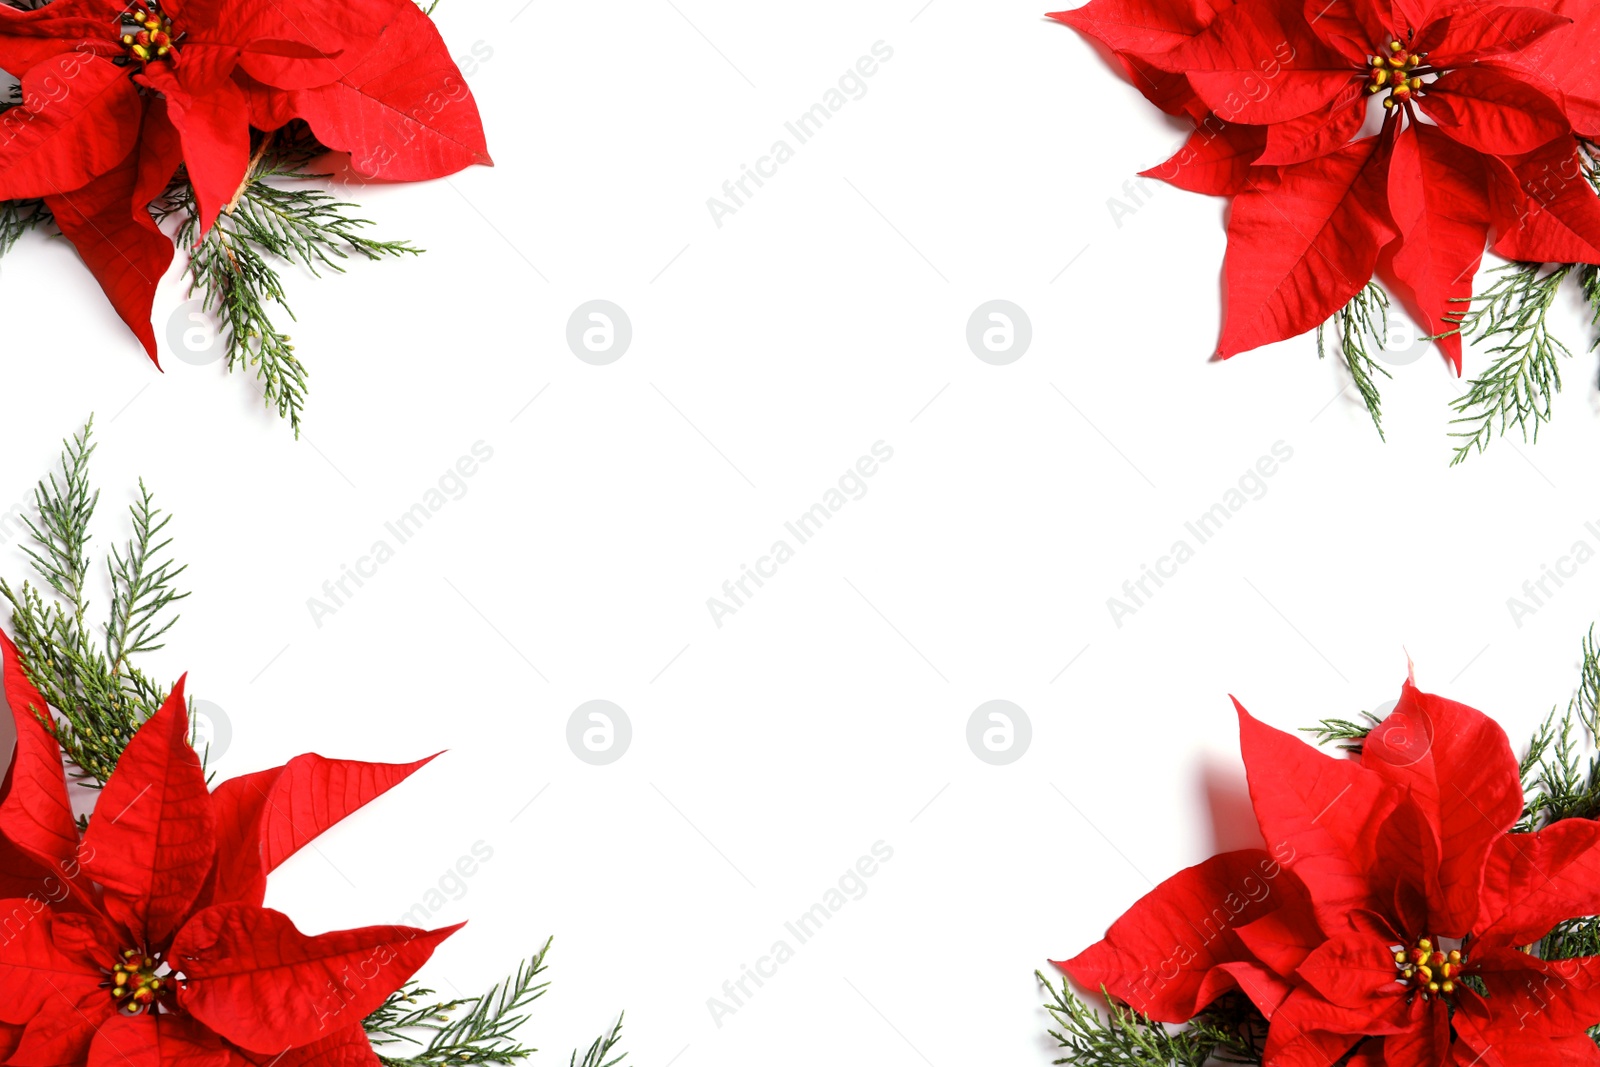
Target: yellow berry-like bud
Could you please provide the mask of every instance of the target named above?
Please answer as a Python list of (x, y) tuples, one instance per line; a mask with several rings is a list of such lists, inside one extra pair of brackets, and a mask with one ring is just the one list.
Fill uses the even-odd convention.
[(1373, 72), (1373, 81), (1380, 86), (1384, 84), (1388, 81), (1389, 71), (1380, 69)]
[(1429, 983), (1428, 988), (1430, 992), (1436, 993), (1440, 991), (1441, 987), (1438, 983)]
[(1391, 41), (1389, 46), (1392, 51), (1400, 51), (1403, 46), (1401, 42), (1397, 41)]
[(1421, 88), (1423, 84), (1423, 80), (1419, 77), (1417, 78), (1412, 78), (1409, 83), (1411, 90), (1417, 90)]
[(1453, 993), (1455, 984), (1449, 981), (1444, 981), (1440, 987), (1441, 991), (1445, 993)]
[(1418, 970), (1424, 981), (1431, 981), (1433, 976), (1432, 969), (1425, 965), (1419, 966)]
[(1396, 963), (1404, 963), (1406, 959), (1405, 953), (1402, 951), (1394, 953), (1394, 959)]
[(1457, 950), (1453, 950), (1449, 952), (1449, 958), (1452, 963), (1459, 963), (1461, 959), (1461, 953)]
[(1387, 109), (1392, 109), (1395, 105), (1394, 97), (1386, 97), (1383, 101), (1383, 106)]

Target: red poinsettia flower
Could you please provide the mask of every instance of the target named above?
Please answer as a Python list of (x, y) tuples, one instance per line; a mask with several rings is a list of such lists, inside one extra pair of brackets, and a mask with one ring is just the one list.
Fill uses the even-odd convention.
[(0, 69), (20, 79), (23, 104), (0, 115), (0, 200), (41, 197), (153, 360), (157, 354), (149, 319), (155, 287), (174, 253), (147, 210), (182, 163), (195, 190), (202, 235), (237, 194), (249, 168), (253, 130), (273, 132), (294, 119), (304, 120), (322, 144), (351, 154), (354, 169), (366, 177), (411, 181), (447, 175), (475, 163), (490, 163), (475, 103), (435, 27), (411, 0), (357, 0), (331, 5), (220, 0), (57, 0), (31, 11), (0, 2)]
[(39, 716), (48, 714), (45, 701), (25, 678), (13, 643), (0, 634), (6, 692), (18, 738), (0, 804), (0, 946), (0, 1062), (17, 1067), (267, 1067), (378, 1067), (361, 1022), (411, 976), (456, 927), (431, 931), (384, 925), (312, 936), (300, 932), (285, 915), (262, 906), (266, 874), (327, 828), (408, 776), (424, 763), (386, 766), (301, 756), (281, 768), (231, 779), (209, 793), (199, 758), (190, 746), (182, 680), (157, 714), (137, 730), (100, 795), (86, 832), (80, 833), (69, 802), (60, 748)]
[[(1516, 260), (1600, 263), (1600, 200), (1585, 177), (1576, 137), (1600, 136), (1600, 71), (1592, 52), (1600, 11), (1595, 0), (1546, 0), (1534, 6), (1497, 5), (1469, 0), (1252, 0), (1214, 5), (1206, 0), (1092, 0), (1085, 7), (1051, 15), (1106, 44), (1152, 103), (1196, 121), (1197, 131), (1169, 162), (1144, 173), (1193, 191), (1233, 197), (1226, 258), (1227, 310), (1218, 354), (1224, 357), (1303, 333), (1329, 319), (1380, 271), (1433, 335), (1450, 333), (1492, 232), (1495, 252)], [(1452, 333), (1437, 342), (1460, 372), (1461, 339)], [(1358, 136), (1379, 115), (1383, 124), (1375, 136)]]
[(1600, 822), (1568, 819), (1534, 833), (1511, 833), (1524, 807), (1518, 764), (1500, 727), (1476, 710), (1417, 690), (1409, 681), (1395, 710), (1371, 732), (1358, 759), (1334, 758), (1237, 710), (1251, 797), (1268, 849), (1224, 853), (1162, 883), (1110, 928), (1104, 940), (1058, 966), (1086, 987), (1101, 988), (1161, 1022), (1182, 1023), (1232, 989), (1246, 993), (1270, 1022), (1263, 1067), (1326, 1067), (1337, 1062), (1367, 1067), (1600, 1065), (1600, 1052), (1586, 1030), (1600, 1021), (1600, 957), (1545, 961), (1527, 950), (1562, 920), (1600, 913)]

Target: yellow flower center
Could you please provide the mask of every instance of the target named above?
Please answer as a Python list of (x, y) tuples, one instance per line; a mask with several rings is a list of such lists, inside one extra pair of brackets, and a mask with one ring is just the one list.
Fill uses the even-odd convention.
[(1424, 75), (1435, 72), (1425, 64), (1425, 54), (1408, 51), (1402, 42), (1395, 40), (1390, 42), (1388, 48), (1367, 57), (1367, 92), (1371, 95), (1387, 91), (1383, 104), (1386, 110), (1405, 103), (1424, 86)]
[(108, 980), (104, 985), (119, 1008), (131, 1015), (137, 1015), (153, 1008), (157, 1001), (168, 990), (169, 980), (157, 971), (159, 961), (135, 949), (124, 951), (121, 959), (112, 967)]
[(173, 34), (173, 21), (161, 13), (157, 0), (145, 0), (124, 14), (119, 24), (119, 35), (125, 54), (122, 63), (135, 63), (141, 69), (152, 62), (175, 56), (178, 37)]
[(1428, 999), (1434, 996), (1447, 997), (1454, 993), (1464, 972), (1463, 954), (1458, 950), (1445, 951), (1432, 938), (1422, 938), (1409, 948), (1399, 945), (1392, 947), (1398, 982)]

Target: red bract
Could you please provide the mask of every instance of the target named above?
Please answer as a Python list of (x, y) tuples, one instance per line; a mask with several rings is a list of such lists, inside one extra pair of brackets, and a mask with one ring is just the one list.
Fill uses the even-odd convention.
[(69, 802), (60, 748), (40, 718), (47, 704), (22, 673), (15, 646), (1, 633), (6, 690), (18, 738), (0, 805), (0, 900), (0, 1062), (15, 1067), (267, 1067), (378, 1067), (361, 1021), (407, 981), (455, 927), (431, 931), (384, 925), (310, 936), (262, 903), (267, 874), (311, 839), (425, 764), (381, 765), (301, 756), (281, 768), (231, 779), (209, 793), (199, 758), (191, 747), (181, 680), (158, 713), (136, 732), (99, 797), (87, 831), (80, 835)]
[(1353, 1051), (1357, 1067), (1600, 1065), (1600, 1052), (1586, 1031), (1600, 1020), (1600, 957), (1544, 961), (1527, 950), (1562, 920), (1600, 913), (1600, 822), (1568, 819), (1535, 833), (1512, 833), (1524, 805), (1518, 764), (1500, 727), (1470, 707), (1420, 692), (1408, 682), (1394, 711), (1372, 730), (1358, 759), (1334, 758), (1254, 719), (1239, 706), (1241, 742), (1255, 814), (1269, 848), (1221, 854), (1162, 883), (1110, 928), (1104, 940), (1058, 966), (1086, 987), (1100, 988), (1163, 1023), (1185, 1022), (1226, 991), (1246, 993), (1270, 1022), (1263, 1067), (1327, 1067)]
[(0, 1), (0, 68), (20, 78), (23, 104), (0, 115), (0, 200), (41, 197), (153, 360), (157, 354), (150, 319), (155, 287), (173, 257), (172, 246), (153, 223), (148, 208), (182, 163), (195, 190), (202, 235), (237, 194), (249, 166), (252, 131), (274, 132), (294, 119), (304, 120), (322, 144), (351, 154), (353, 168), (367, 178), (415, 180), (449, 175), (471, 164), (490, 162), (475, 102), (430, 19), (409, 0), (360, 0), (330, 5), (229, 0), (58, 0), (26, 12)]
[[(1435, 335), (1451, 331), (1492, 233), (1496, 253), (1518, 260), (1600, 263), (1600, 201), (1584, 175), (1577, 138), (1600, 135), (1600, 71), (1592, 52), (1600, 21), (1598, 0), (1546, 0), (1534, 6), (1501, 6), (1467, 0), (1254, 0), (1212, 5), (1208, 0), (1093, 0), (1081, 9), (1051, 15), (1109, 46), (1145, 96), (1167, 112), (1194, 119), (1198, 129), (1176, 156), (1145, 174), (1193, 191), (1233, 197), (1226, 262), (1227, 308), (1218, 354), (1223, 358), (1308, 331), (1338, 312), (1379, 272)], [(1453, 334), (1437, 341), (1460, 373), (1461, 339)], [(1372, 112), (1383, 117), (1377, 134), (1359, 137)]]

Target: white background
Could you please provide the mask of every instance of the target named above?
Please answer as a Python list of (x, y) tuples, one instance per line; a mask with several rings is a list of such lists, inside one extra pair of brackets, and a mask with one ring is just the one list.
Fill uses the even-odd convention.
[[(1241, 838), (1211, 827), (1239, 790), (1230, 691), (1265, 720), (1290, 729), (1392, 700), (1412, 656), (1420, 683), (1496, 714), (1516, 740), (1573, 689), (1580, 636), (1600, 611), (1600, 563), (1590, 563), (1518, 627), (1505, 602), (1600, 522), (1592, 472), (1600, 419), (1576, 306), (1563, 311), (1575, 349), (1554, 426), (1535, 447), (1498, 441), (1485, 456), (1448, 470), (1447, 403), (1458, 388), (1435, 355), (1393, 369), (1384, 446), (1332, 360), (1319, 362), (1309, 336), (1221, 364), (1207, 361), (1218, 331), (1223, 203), (1150, 184), (1135, 204), (1122, 187), (1181, 137), (1077, 36), (1022, 0), (823, 0), (799, 7), (674, 0), (573, 5), (541, 0), (446, 0), (437, 17), (455, 55), (493, 49), (472, 77), (498, 165), (427, 185), (356, 190), (381, 234), (416, 239), (429, 254), (316, 281), (290, 271), (296, 339), (314, 383), (303, 439), (262, 409), (246, 377), (168, 359), (155, 373), (62, 241), (30, 236), (4, 262), (0, 302), (10, 350), (0, 445), (0, 510), (22, 501), (67, 434), (97, 413), (101, 549), (127, 534), (122, 510), (141, 474), (168, 509), (193, 596), (157, 665), (227, 712), (234, 740), (217, 765), (225, 775), (273, 765), (303, 750), (382, 761), (450, 752), (281, 871), (270, 899), (310, 931), (398, 919), (480, 840), (494, 853), (436, 921), (471, 920), (423, 974), (437, 988), (474, 993), (553, 933), (552, 989), (527, 1037), (551, 1064), (627, 1010), (629, 1061), (643, 1065), (1046, 1063), (1035, 968), (1080, 950), (1155, 880)], [(819, 135), (719, 229), (705, 205), (880, 40), (895, 54)], [(719, 629), (705, 605), (880, 440), (895, 454), (825, 529)], [(715, 1025), (706, 1005), (880, 839), (895, 857), (738, 1012)], [(1294, 456), (1142, 609), (1115, 626), (1106, 604), (1280, 441)], [(307, 605), (480, 440), (494, 458), (320, 628)], [(968, 316), (995, 297), (1021, 304), (1033, 320), (1033, 348), (1009, 367), (979, 362), (964, 339)], [(614, 365), (588, 366), (566, 348), (567, 317), (596, 297), (628, 310), (634, 344)], [(1021, 761), (994, 768), (967, 749), (968, 715), (996, 697), (1026, 708), (1035, 736)], [(612, 766), (580, 763), (564, 740), (571, 711), (597, 697), (627, 709), (634, 741)], [(156, 303), (158, 333), (183, 297), (174, 274)], [(3, 573), (19, 578), (25, 565), (8, 525)], [(1108, 199), (1137, 207), (1116, 225)]]

